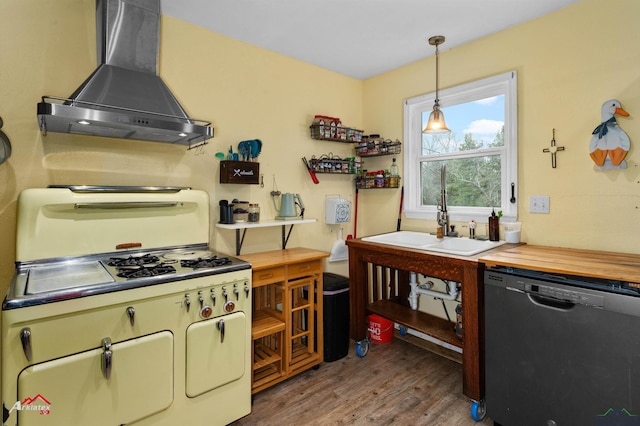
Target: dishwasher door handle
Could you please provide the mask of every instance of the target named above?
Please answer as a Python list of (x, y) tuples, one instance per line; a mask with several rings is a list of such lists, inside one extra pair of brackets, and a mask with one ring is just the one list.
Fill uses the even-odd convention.
[(529, 300), (534, 304), (541, 307), (566, 312), (572, 309), (577, 305), (574, 303), (566, 300), (562, 300), (530, 293), (527, 293)]

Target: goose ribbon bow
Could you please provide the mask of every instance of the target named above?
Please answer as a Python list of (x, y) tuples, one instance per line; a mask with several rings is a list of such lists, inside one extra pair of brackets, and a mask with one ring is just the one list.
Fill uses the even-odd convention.
[(608, 126), (614, 127), (618, 125), (617, 124), (615, 117), (611, 117), (610, 119), (602, 123), (596, 127), (592, 133), (593, 135), (598, 134), (598, 138), (600, 139), (608, 133)]

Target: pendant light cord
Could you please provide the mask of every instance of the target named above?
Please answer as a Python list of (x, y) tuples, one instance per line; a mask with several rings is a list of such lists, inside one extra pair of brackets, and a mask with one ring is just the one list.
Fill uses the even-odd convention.
[(436, 54), (436, 91), (435, 104), (439, 106), (439, 52), (438, 47), (439, 43), (435, 42)]

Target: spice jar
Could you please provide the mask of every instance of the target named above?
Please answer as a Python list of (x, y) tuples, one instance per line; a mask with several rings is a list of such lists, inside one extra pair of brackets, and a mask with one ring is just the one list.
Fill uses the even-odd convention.
[(384, 172), (381, 170), (380, 172), (379, 170), (375, 176), (375, 187), (382, 188), (384, 187)]
[(260, 208), (258, 204), (256, 203), (251, 203), (253, 204), (249, 204), (248, 211), (248, 222), (253, 222), (251, 223), (259, 222), (260, 218)]

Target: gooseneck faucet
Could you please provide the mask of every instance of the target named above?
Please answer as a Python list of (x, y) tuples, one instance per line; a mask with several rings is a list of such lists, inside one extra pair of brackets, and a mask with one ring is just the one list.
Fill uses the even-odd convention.
[(437, 220), (438, 226), (442, 228), (442, 235), (447, 237), (449, 226), (449, 218), (447, 210), (446, 197), (446, 165), (442, 164), (441, 168), (440, 179), (441, 188), (440, 193), (440, 200), (438, 204)]

